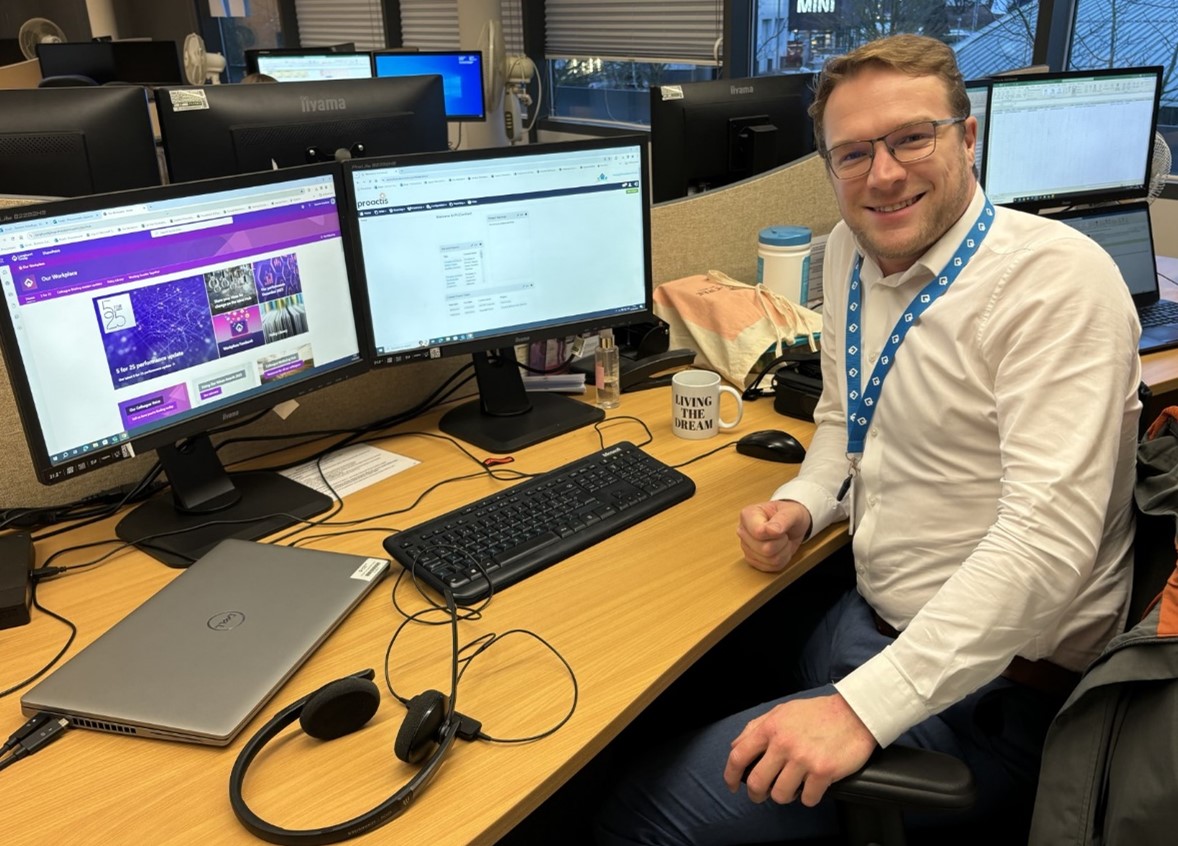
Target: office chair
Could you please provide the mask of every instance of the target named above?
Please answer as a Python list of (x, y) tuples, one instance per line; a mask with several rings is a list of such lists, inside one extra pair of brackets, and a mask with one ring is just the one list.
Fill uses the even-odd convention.
[[(946, 810), (944, 828), (922, 835), (935, 843), (962, 843), (963, 833), (954, 833), (952, 810), (969, 810), (975, 798), (973, 776), (966, 764), (953, 756), (929, 750), (893, 746), (878, 751), (860, 771), (832, 785), (828, 793), (834, 798), (843, 830), (844, 840), (850, 846), (904, 846), (909, 842), (902, 823), (905, 811)], [(1162, 588), (1175, 567), (1175, 521), (1171, 518), (1142, 513), (1135, 505), (1136, 518), (1134, 571), (1126, 628), (1132, 628), (1143, 616), (1149, 604)]]
[(64, 74), (52, 76), (44, 77), (38, 82), (38, 88), (59, 87), (97, 86), (98, 84), (94, 79), (80, 74)]

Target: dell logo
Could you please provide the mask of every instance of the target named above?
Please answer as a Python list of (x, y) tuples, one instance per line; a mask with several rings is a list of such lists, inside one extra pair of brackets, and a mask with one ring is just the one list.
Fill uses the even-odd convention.
[(299, 98), (301, 109), (304, 113), (313, 112), (336, 111), (347, 110), (346, 101), (343, 97), (329, 98), (311, 98), (304, 95)]
[(226, 611), (213, 615), (207, 622), (208, 627), (215, 631), (229, 631), (234, 629), (245, 621), (245, 616), (242, 612), (236, 611)]

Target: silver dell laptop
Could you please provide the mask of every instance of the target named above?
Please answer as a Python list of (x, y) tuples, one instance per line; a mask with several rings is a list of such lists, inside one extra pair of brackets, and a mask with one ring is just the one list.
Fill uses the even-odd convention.
[(72, 726), (124, 734), (221, 746), (227, 744), (388, 571), (390, 562), (383, 559), (226, 539), (21, 698), (22, 710), (29, 715), (44, 711), (67, 718)]

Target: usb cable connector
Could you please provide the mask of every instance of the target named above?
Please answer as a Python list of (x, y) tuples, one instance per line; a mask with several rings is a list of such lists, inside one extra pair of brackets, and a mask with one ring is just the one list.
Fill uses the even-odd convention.
[(22, 739), (14, 744), (8, 757), (0, 761), (0, 771), (19, 760), (33, 754), (59, 738), (69, 726), (69, 721), (62, 717), (51, 717), (36, 727)]

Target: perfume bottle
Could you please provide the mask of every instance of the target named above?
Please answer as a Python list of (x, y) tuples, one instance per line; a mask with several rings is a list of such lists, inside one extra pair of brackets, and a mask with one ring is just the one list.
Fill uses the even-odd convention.
[(595, 369), (596, 403), (599, 407), (608, 409), (618, 407), (620, 403), (620, 366), (619, 351), (615, 345), (612, 330), (603, 330), (599, 336), (598, 346), (595, 352)]

